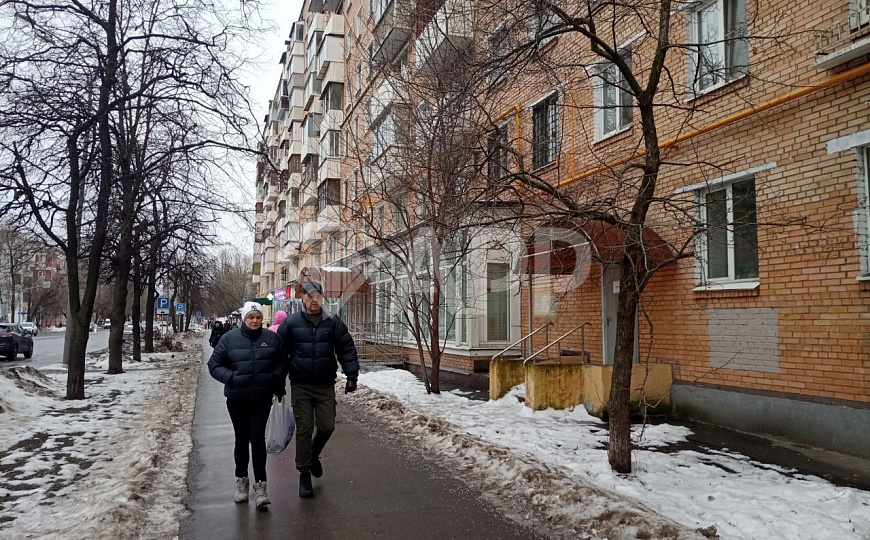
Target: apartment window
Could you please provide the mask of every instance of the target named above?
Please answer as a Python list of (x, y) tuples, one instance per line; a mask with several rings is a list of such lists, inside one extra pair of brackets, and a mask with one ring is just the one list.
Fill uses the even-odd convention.
[(301, 161), (299, 155), (290, 155), (289, 166), (290, 172), (291, 174), (296, 173), (301, 173)]
[(487, 76), (489, 84), (496, 84), (504, 79), (507, 74), (506, 63), (505, 58), (508, 52), (508, 31), (505, 25), (501, 24), (489, 34), (486, 39), (486, 52), (488, 68), (488, 72)]
[(373, 64), (374, 52), (374, 43), (370, 42), (367, 49), (367, 65), (369, 77), (371, 77), (373, 69), (372, 68)]
[(508, 168), (508, 150), (507, 129), (505, 125), (497, 128), (490, 132), (487, 143), (488, 173), (488, 180), (491, 186), (497, 184), (509, 173)]
[(533, 20), (534, 28), (533, 30), (538, 49), (542, 48), (557, 36), (552, 36), (540, 37), (558, 25), (560, 18), (550, 9), (545, 5), (537, 6), (537, 2)]
[(759, 267), (757, 239), (756, 197), (754, 177), (701, 193), (701, 202), (702, 220), (706, 228), (706, 233), (703, 238), (703, 271), (707, 281), (727, 281), (757, 279)]
[(384, 231), (384, 206), (382, 205), (378, 207), (377, 216), (377, 228), (376, 233), (382, 235), (383, 235)]
[(321, 141), (320, 155), (327, 157), (339, 157), (340, 143), (340, 132), (336, 130), (331, 130), (326, 132), (326, 134)]
[(354, 36), (353, 32), (348, 31), (345, 36), (345, 54), (346, 58), (351, 55), (354, 44)]
[[(597, 69), (594, 90), (595, 114), (595, 140), (602, 140), (626, 129), (633, 123), (633, 104), (632, 97), (623, 74), (614, 63), (607, 62), (600, 65)], [(620, 54), (624, 60), (631, 68), (631, 56), (629, 51), (625, 51)]]
[(342, 102), (344, 90), (344, 85), (340, 83), (330, 83), (327, 88), (326, 95), (326, 106), (328, 110), (343, 110), (343, 102)]
[(357, 12), (355, 20), (355, 30), (356, 36), (362, 36), (363, 12), (362, 7)]
[(363, 129), (366, 133), (371, 127), (372, 119), (371, 110), (372, 112), (372, 98), (368, 98), (363, 105)]
[(291, 206), (294, 207), (298, 207), (300, 202), (299, 198), (300, 198), (299, 188), (292, 188), (290, 189), (291, 201)]
[(439, 316), (439, 335), (442, 340), (455, 341), (456, 337), (458, 305), (457, 298), (457, 281), (456, 276), (457, 268), (453, 267), (445, 266), (440, 269), (441, 281)]
[(340, 202), (340, 185), (338, 179), (327, 179), (318, 186), (318, 213), (324, 210), (325, 206), (338, 205)]
[(500, 341), (509, 341), (509, 281), (510, 269), (509, 265), (502, 263), (487, 263), (487, 289), (486, 293), (487, 309), (486, 325), (487, 331), (487, 341), (491, 342)]
[(538, 168), (554, 162), (559, 150), (558, 134), (559, 130), (557, 94), (554, 93), (535, 106), (533, 110), (533, 167)]
[(343, 198), (345, 207), (349, 206), (349, 191), (350, 183), (349, 179), (345, 179), (344, 184)]
[(304, 41), (305, 33), (305, 26), (304, 22), (298, 22), (293, 24), (293, 36), (296, 41)]
[(692, 89), (697, 93), (705, 92), (744, 76), (748, 70), (748, 54), (746, 0), (713, 0), (701, 3), (688, 14), (687, 35), (688, 42), (694, 44), (694, 50), (690, 54), (690, 78)]
[(353, 174), (353, 196), (355, 202), (358, 198), (358, 171), (354, 169)]
[(350, 154), (350, 133), (347, 129), (344, 133), (344, 144), (343, 155), (345, 156), (349, 156)]
[(319, 138), (320, 136), (321, 114), (311, 113), (306, 117), (305, 124), (305, 135), (310, 138)]
[(385, 14), (390, 3), (390, 0), (370, 0), (374, 8), (374, 18), (375, 24), (378, 24), (383, 16)]
[(850, 27), (853, 32), (870, 25), (870, 0), (850, 0)]
[(352, 106), (353, 98), (353, 82), (351, 79), (346, 86), (346, 105), (348, 108), (351, 104)]
[(359, 94), (362, 89), (363, 84), (362, 71), (362, 63), (360, 60), (357, 64), (356, 72), (357, 82), (358, 82), (357, 93)]

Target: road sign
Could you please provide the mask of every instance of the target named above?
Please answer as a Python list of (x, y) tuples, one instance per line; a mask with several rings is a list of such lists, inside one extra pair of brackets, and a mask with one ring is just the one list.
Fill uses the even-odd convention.
[(175, 310), (177, 314), (184, 314), (185, 312), (185, 304), (183, 303), (177, 303), (176, 306)]
[(158, 297), (156, 301), (156, 312), (159, 314), (168, 314), (170, 305), (170, 299), (166, 297)]

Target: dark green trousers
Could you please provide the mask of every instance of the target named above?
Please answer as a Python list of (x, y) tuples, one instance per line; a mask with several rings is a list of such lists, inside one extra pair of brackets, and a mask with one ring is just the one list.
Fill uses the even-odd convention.
[(308, 472), (313, 458), (319, 457), (326, 443), (334, 431), (336, 412), (336, 398), (334, 385), (315, 385), (295, 383), (291, 382), (291, 402), (296, 423), (296, 467), (299, 471)]

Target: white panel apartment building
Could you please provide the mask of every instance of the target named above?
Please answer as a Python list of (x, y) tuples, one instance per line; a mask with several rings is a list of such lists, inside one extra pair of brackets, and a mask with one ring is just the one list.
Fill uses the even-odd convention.
[[(375, 194), (398, 175), (413, 176), (401, 150), (409, 121), (404, 112), (409, 107), (420, 107), (420, 97), (411, 97), (394, 74), (404, 72), (412, 61), (414, 69), (436, 70), (445, 57), (443, 32), (434, 25), (444, 26), (444, 6), (426, 26), (415, 31), (419, 6), (409, 0), (353, 0), (346, 3), (306, 1), (280, 58), (284, 68), (262, 128), (271, 163), (261, 162), (257, 173), (257, 229), (254, 280), (260, 297), (292, 295), (291, 285), (304, 267), (348, 267), (362, 270), (368, 282), (365, 292), (341, 300), (339, 307), (352, 330), (368, 332), (408, 347), (403, 356), (415, 359), (413, 336), (403, 316), (402, 300), (411, 280), (421, 287), (431, 287), (426, 278), (407, 277), (401, 261), (377, 245), (382, 237), (403, 237), (417, 244), (412, 249), (420, 259), (428, 258), (426, 231), (414, 228), (411, 214), (422, 215), (423, 202), (419, 196), (394, 194), (389, 205)], [(521, 248), (519, 236), (511, 227), (491, 227), (464, 232), (462, 253), (440, 268), (444, 275), (439, 312), (444, 354), (441, 367), (465, 373), (487, 370), (489, 357), (520, 337), (520, 305), (516, 267)], [(469, 41), (471, 28), (455, 24), (451, 28), (464, 33)], [(463, 36), (450, 36), (455, 43)]]

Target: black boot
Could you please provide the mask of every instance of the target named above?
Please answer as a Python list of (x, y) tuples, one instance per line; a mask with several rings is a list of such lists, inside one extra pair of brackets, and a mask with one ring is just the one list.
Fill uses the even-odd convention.
[(312, 498), (314, 494), (311, 478), (311, 472), (305, 471), (300, 473), (299, 488), (299, 497), (304, 498)]
[(323, 470), (321, 462), (318, 456), (312, 459), (310, 469), (311, 475), (316, 478), (320, 478), (323, 474)]

